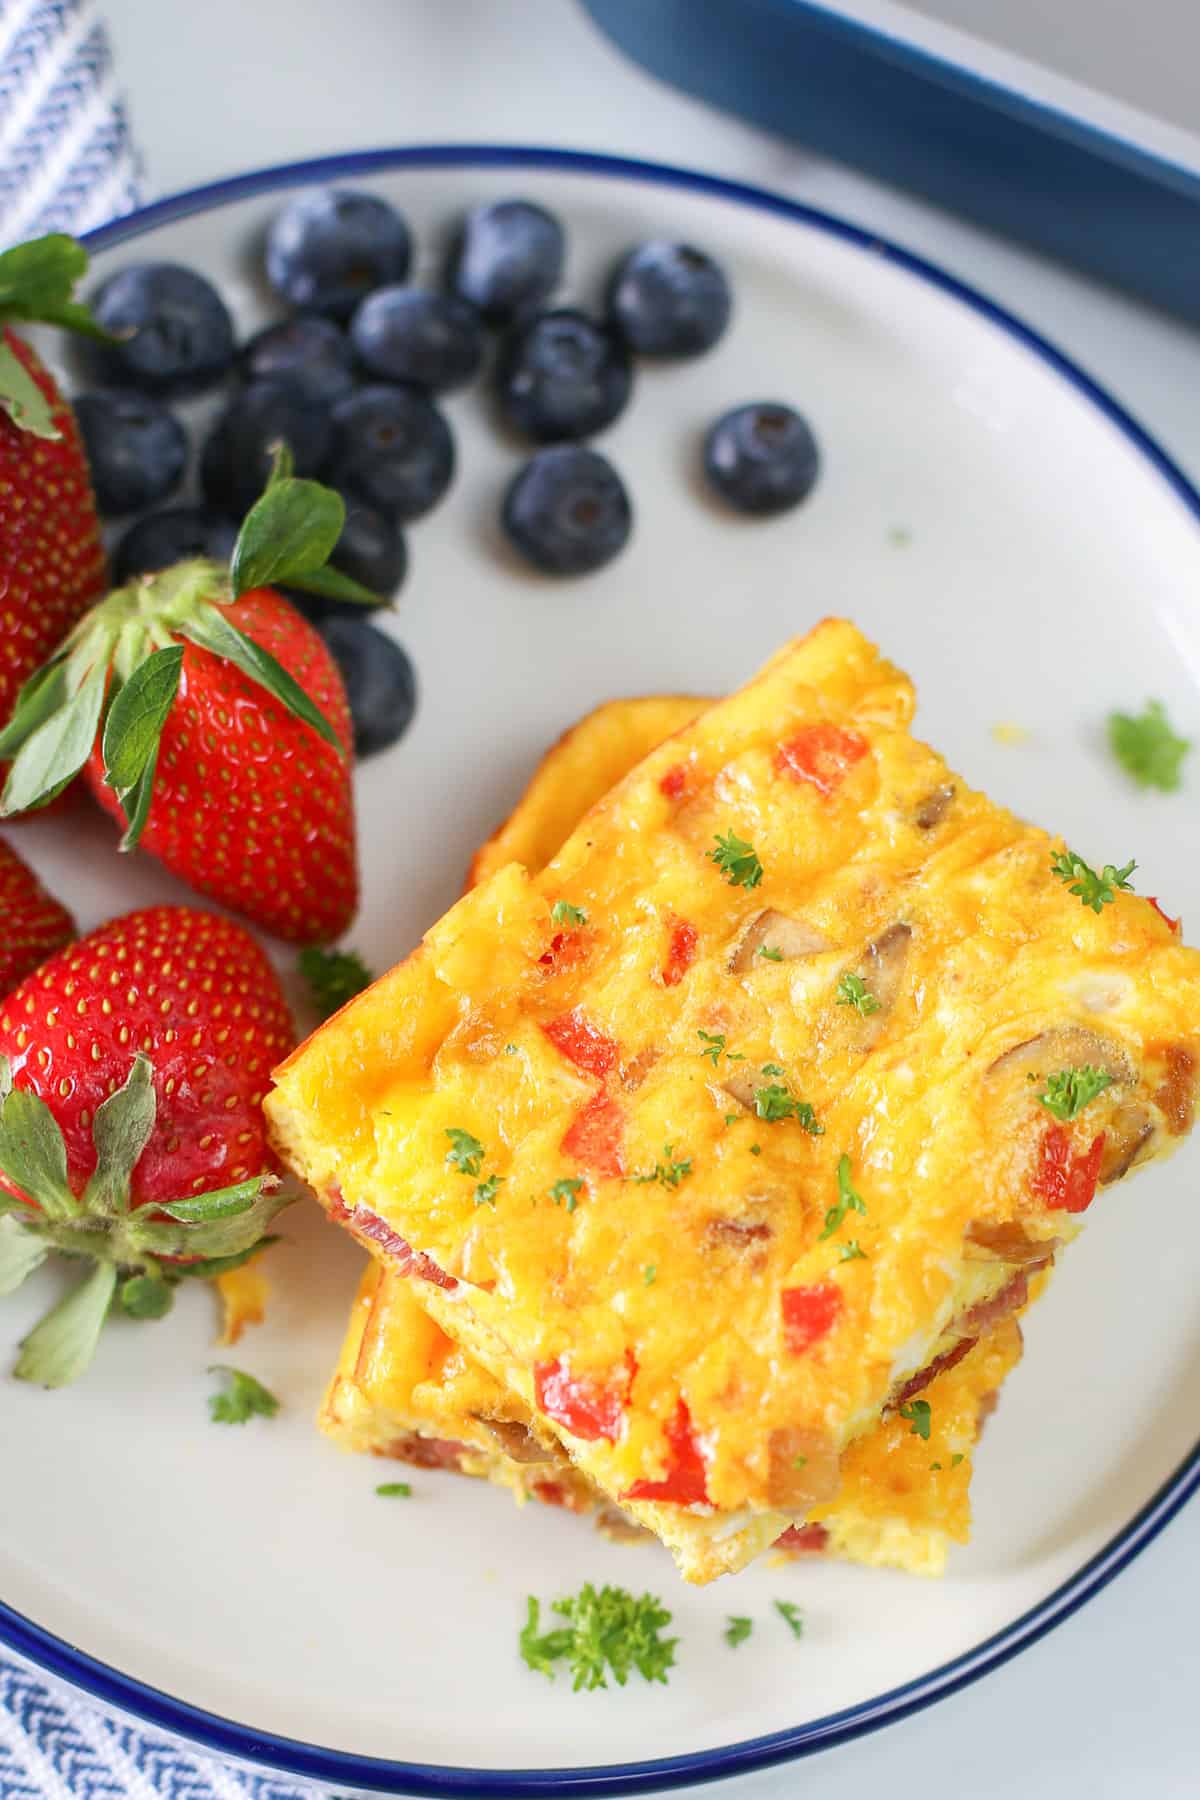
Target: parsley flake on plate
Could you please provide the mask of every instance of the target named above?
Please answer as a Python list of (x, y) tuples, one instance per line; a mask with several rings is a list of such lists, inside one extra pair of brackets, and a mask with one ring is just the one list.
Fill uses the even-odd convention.
[(556, 1206), (565, 1203), (568, 1213), (575, 1211), (579, 1194), (584, 1184), (581, 1179), (567, 1177), (556, 1181), (547, 1192)]
[(1107, 863), (1099, 874), (1074, 852), (1068, 849), (1051, 856), (1051, 872), (1068, 885), (1068, 891), (1080, 899), (1082, 905), (1099, 914), (1105, 905), (1114, 903), (1116, 891), (1132, 891), (1131, 877), (1137, 866), (1135, 859), (1119, 868)]
[(778, 963), (783, 961), (783, 954), (781, 949), (763, 944), (759, 947), (756, 954), (763, 959)]
[(840, 1247), (839, 1254), (839, 1260), (843, 1262), (859, 1259), (866, 1259), (867, 1254), (860, 1246), (857, 1240), (851, 1240), (846, 1244)]
[(411, 1497), (413, 1490), (409, 1483), (401, 1481), (379, 1484), (375, 1489), (376, 1496), (388, 1498), (396, 1497), (405, 1498)]
[(444, 1132), (452, 1145), (445, 1158), (446, 1165), (453, 1167), (466, 1176), (475, 1177), (480, 1174), (486, 1152), (481, 1142), (467, 1131), (457, 1128), (449, 1128)]
[(692, 1164), (690, 1159), (674, 1160), (673, 1155), (673, 1146), (668, 1144), (664, 1146), (665, 1161), (657, 1162), (649, 1172), (628, 1177), (634, 1184), (639, 1185), (658, 1183), (667, 1188), (676, 1189), (691, 1172)]
[(555, 1601), (551, 1610), (566, 1622), (541, 1634), (538, 1599), (528, 1596), (526, 1622), (519, 1635), (520, 1654), (529, 1668), (553, 1680), (558, 1662), (566, 1663), (575, 1692), (607, 1687), (608, 1672), (623, 1687), (635, 1668), (648, 1682), (667, 1682), (667, 1671), (674, 1665), (677, 1638), (664, 1639), (661, 1634), (673, 1617), (658, 1598), (648, 1593), (636, 1597), (624, 1589), (607, 1585), (598, 1590), (587, 1582), (576, 1595)]
[(477, 1207), (485, 1204), (494, 1206), (498, 1189), (504, 1178), (496, 1174), (492, 1174), (485, 1180), (478, 1183), (474, 1192), (474, 1202)]
[(1138, 716), (1113, 711), (1108, 717), (1108, 738), (1111, 750), (1123, 769), (1141, 786), (1157, 788), (1165, 792), (1176, 792), (1181, 784), (1181, 764), (1192, 747), (1191, 741), (1176, 734), (1171, 727), (1161, 702), (1152, 699)]
[(750, 1617), (744, 1616), (730, 1615), (727, 1619), (727, 1623), (723, 1634), (726, 1643), (731, 1647), (737, 1647), (749, 1638), (753, 1629), (753, 1622)]
[(803, 1617), (799, 1608), (794, 1602), (777, 1600), (773, 1602), (774, 1608), (785, 1622), (794, 1637), (798, 1639), (803, 1636), (804, 1628)]
[(554, 923), (565, 924), (575, 927), (581, 927), (586, 925), (588, 921), (587, 911), (573, 905), (564, 900), (556, 901), (551, 910), (551, 918)]
[(832, 1235), (842, 1224), (848, 1212), (852, 1210), (865, 1216), (867, 1210), (865, 1202), (854, 1188), (851, 1181), (852, 1163), (848, 1154), (843, 1154), (839, 1161), (837, 1172), (838, 1200), (826, 1213), (824, 1228), (818, 1241), (822, 1241)]
[(715, 838), (716, 848), (705, 853), (732, 885), (752, 889), (762, 883), (763, 867), (752, 845), (731, 831), (723, 835), (717, 834)]
[[(793, 1118), (808, 1135), (818, 1136), (823, 1134), (824, 1128), (818, 1121), (812, 1105), (793, 1096), (785, 1085), (773, 1083), (758, 1088), (755, 1092), (755, 1113), (761, 1119), (771, 1123)], [(776, 1072), (776, 1065), (767, 1065), (763, 1072)]]
[(297, 967), (305, 982), (314, 1008), (322, 1020), (328, 1018), (373, 981), (375, 977), (357, 952), (308, 947), (300, 951)]
[(278, 1412), (280, 1403), (277, 1397), (251, 1375), (226, 1365), (212, 1365), (208, 1372), (222, 1376), (226, 1384), (222, 1391), (209, 1397), (210, 1418), (214, 1423), (243, 1424), (256, 1416), (271, 1418)]
[(836, 1004), (852, 1007), (863, 1016), (868, 1016), (880, 1010), (880, 1003), (876, 997), (870, 993), (862, 977), (852, 972), (846, 972), (839, 979), (837, 986)]
[(1113, 1084), (1114, 1076), (1089, 1064), (1052, 1073), (1047, 1080), (1045, 1091), (1038, 1095), (1039, 1102), (1057, 1119), (1064, 1122), (1070, 1122), (1090, 1103)]
[(699, 1028), (698, 1035), (703, 1045), (699, 1053), (702, 1058), (708, 1058), (715, 1069), (718, 1065), (721, 1054), (725, 1051), (727, 1042), (726, 1035), (722, 1033), (708, 1033)]
[(910, 1423), (911, 1433), (928, 1442), (930, 1435), (932, 1412), (930, 1403), (923, 1399), (916, 1399), (899, 1407), (899, 1416)]

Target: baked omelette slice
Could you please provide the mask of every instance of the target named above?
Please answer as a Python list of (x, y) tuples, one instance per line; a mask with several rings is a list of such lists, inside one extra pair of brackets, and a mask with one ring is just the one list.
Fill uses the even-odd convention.
[(1116, 868), (1089, 882), (1063, 846), (974, 793), (910, 733), (913, 687), (849, 622), (830, 619), (777, 655), (756, 679), (653, 752), (587, 814), (553, 861), (535, 878), (511, 864), (463, 897), (407, 960), (353, 1001), (283, 1064), (265, 1106), (282, 1155), (361, 1242), (419, 1283), (423, 1307), (491, 1375), (518, 1396), (592, 1482), (666, 1543), (690, 1581), (737, 1569), (837, 1494), (843, 1454), (892, 1407), (919, 1421), (920, 1389), (1002, 1312), (1018, 1309), (1101, 1185), (1173, 1147), (1192, 1125), (1200, 1035), (1200, 959)]
[[(482, 1478), (506, 1489), (520, 1502), (530, 1499), (592, 1516), (606, 1536), (648, 1537), (574, 1466), (552, 1434), (540, 1428), (533, 1414), (440, 1331), (418, 1302), (418, 1284), (373, 1259), (363, 1272), (338, 1364), (319, 1416), (320, 1429), (342, 1449)], [(972, 1457), (982, 1424), (995, 1403), (1000, 1385), (1021, 1355), (1021, 1333), (1016, 1317), (1008, 1316), (985, 1332), (962, 1360), (933, 1378), (925, 1391), (930, 1429), (926, 1437), (895, 1411), (851, 1446), (843, 1459), (839, 1492), (804, 1524), (785, 1533), (775, 1547), (791, 1558), (822, 1554), (923, 1575), (941, 1575), (951, 1542), (966, 1543), (969, 1534)]]

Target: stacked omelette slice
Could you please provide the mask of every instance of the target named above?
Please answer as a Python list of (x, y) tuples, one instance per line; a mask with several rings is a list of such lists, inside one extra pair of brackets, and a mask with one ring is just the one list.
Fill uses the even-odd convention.
[(559, 747), (514, 818), (477, 860), (474, 885), (410, 958), (323, 1027), (280, 1071), (267, 1107), (281, 1152), (373, 1256), (324, 1413), (324, 1425), (346, 1445), (456, 1468), (663, 1539), (688, 1580), (709, 1581), (776, 1543), (935, 1572), (969, 1525), (968, 1486), (979, 1425), (1021, 1347), (1017, 1321), (1099, 1189), (1177, 1143), (1190, 1127), (1200, 1055), (1200, 961), (1147, 901), (1113, 886), (1094, 911), (1055, 870), (1056, 844), (974, 793), (910, 733), (912, 685), (848, 623), (827, 620), (728, 701), (659, 700), (603, 709)]

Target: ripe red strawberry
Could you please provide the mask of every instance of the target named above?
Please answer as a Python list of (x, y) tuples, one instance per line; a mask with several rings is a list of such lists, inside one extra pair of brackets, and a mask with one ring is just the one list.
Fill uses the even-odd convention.
[(17, 753), (0, 803), (1, 816), (45, 804), (85, 765), (88, 784), (107, 811), (128, 821), (122, 849), (143, 843), (191, 885), (290, 941), (317, 943), (341, 936), (357, 909), (357, 881), (349, 758), (353, 734), (342, 679), (318, 632), (265, 581), (273, 579), (371, 599), (324, 564), (345, 519), (341, 500), (315, 483), (297, 480), (280, 471), (242, 528), (231, 571), (200, 559), (135, 581), (92, 608), (24, 695), (5, 744)]
[(84, 451), (73, 414), (34, 349), (11, 329), (6, 320), (42, 319), (88, 330), (90, 323), (86, 310), (70, 301), (71, 289), (88, 264), (85, 252), (69, 238), (54, 235), (0, 254), (0, 530), (0, 729), (8, 723), (23, 685), (106, 586), (106, 559)]
[(160, 906), (119, 918), (48, 960), (0, 1003), (0, 1216), (0, 1294), (7, 1291), (53, 1248), (92, 1259), (94, 1270), (25, 1341), (17, 1375), (58, 1386), (85, 1368), (115, 1293), (134, 1316), (161, 1316), (171, 1304), (173, 1285), (185, 1275), (214, 1275), (246, 1258), (281, 1204), (260, 1108), (272, 1066), (293, 1042), (291, 1022), (277, 976), (248, 932), (230, 920), (192, 908)]
[(76, 929), (70, 914), (49, 893), (19, 856), (0, 839), (0, 999), (43, 961), (74, 938)]

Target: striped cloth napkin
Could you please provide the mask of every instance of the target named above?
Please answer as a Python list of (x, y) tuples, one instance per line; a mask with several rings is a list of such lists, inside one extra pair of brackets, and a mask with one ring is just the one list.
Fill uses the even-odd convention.
[[(56, 230), (78, 235), (138, 205), (141, 172), (123, 106), (116, 89), (109, 37), (93, 0), (0, 0), (0, 247)], [(103, 1715), (96, 1706), (0, 1653), (0, 1800), (303, 1800), (314, 1791), (289, 1781), (234, 1769), (163, 1735)], [(161, 5), (183, 4), (185, 0), (158, 0)]]

